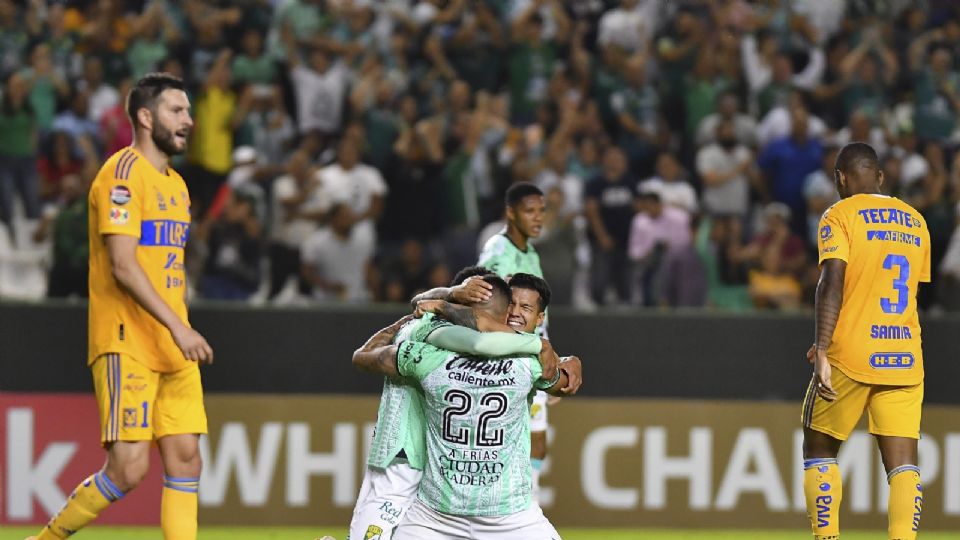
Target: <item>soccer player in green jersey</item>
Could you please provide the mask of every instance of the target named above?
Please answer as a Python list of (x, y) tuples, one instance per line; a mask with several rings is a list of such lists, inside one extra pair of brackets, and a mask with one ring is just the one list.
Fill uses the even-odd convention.
[[(488, 240), (481, 251), (478, 264), (482, 265), (509, 281), (511, 276), (518, 273), (524, 273), (543, 278), (543, 274), (538, 253), (529, 240), (540, 236), (545, 212), (545, 200), (543, 192), (533, 184), (522, 182), (512, 185), (507, 191), (505, 199), (506, 209), (506, 226), (504, 230)], [(538, 391), (531, 405), (531, 461), (533, 469), (533, 480), (535, 492), (539, 493), (539, 475), (547, 454), (548, 400), (546, 393)], [(546, 336), (547, 322), (545, 317), (538, 326), (537, 330), (539, 334)]]
[[(411, 504), (421, 477), (425, 453), (425, 442), (423, 420), (422, 391), (409, 379), (385, 377), (376, 426), (365, 473), (350, 527), (349, 538), (376, 537), (389, 540), (403, 513)], [(547, 370), (552, 374), (555, 368), (554, 356), (546, 341), (532, 334), (523, 335), (515, 332), (503, 321), (498, 326), (485, 318), (480, 326), (484, 329), (502, 331), (481, 334), (470, 328), (457, 326), (429, 314), (418, 319), (404, 318), (391, 326), (399, 340), (428, 342), (460, 353), (485, 356), (528, 353), (538, 354), (546, 349)], [(435, 297), (466, 303), (489, 297), (492, 285), (479, 276), (488, 275), (492, 279), (500, 279), (485, 270), (471, 267), (454, 278), (462, 284), (446, 289), (433, 291)], [(466, 323), (475, 329), (479, 325), (475, 321)]]
[[(459, 354), (423, 343), (407, 341), (389, 345), (395, 330), (389, 326), (377, 334), (354, 354), (354, 363), (365, 370), (415, 378), (423, 389), (426, 414), (427, 457), (417, 499), (394, 534), (394, 540), (417, 539), (521, 538), (535, 540), (560, 539), (532, 496), (527, 397), (535, 387), (559, 394), (568, 384), (568, 376), (561, 370), (550, 380), (542, 379), (543, 372), (535, 357), (528, 355), (484, 360)], [(483, 278), (493, 286), (490, 300), (482, 306), (486, 314), (499, 321), (506, 321), (512, 293), (502, 278)]]

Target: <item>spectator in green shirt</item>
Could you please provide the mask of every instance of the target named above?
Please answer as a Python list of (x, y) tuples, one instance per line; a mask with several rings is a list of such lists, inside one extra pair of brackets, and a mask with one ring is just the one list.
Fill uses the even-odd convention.
[(15, 73), (8, 78), (0, 105), (0, 219), (11, 228), (14, 190), (20, 193), (27, 218), (32, 219), (38, 218), (40, 213), (39, 185), (36, 163), (38, 122), (28, 97), (28, 84), (20, 74)]
[(273, 59), (265, 53), (263, 43), (264, 39), (262, 33), (257, 28), (250, 28), (245, 31), (242, 40), (242, 46), (243, 52), (234, 58), (232, 72), (234, 82), (239, 83), (271, 84), (277, 79), (277, 68)]
[(543, 20), (536, 8), (536, 4), (532, 4), (531, 8), (525, 12), (513, 23), (512, 30), (513, 47), (509, 55), (508, 74), (511, 110), (511, 120), (514, 124), (525, 125), (531, 123), (535, 118), (536, 111), (542, 100), (546, 98), (550, 78), (552, 77), (557, 56), (557, 43), (553, 40), (544, 40), (543, 35)]

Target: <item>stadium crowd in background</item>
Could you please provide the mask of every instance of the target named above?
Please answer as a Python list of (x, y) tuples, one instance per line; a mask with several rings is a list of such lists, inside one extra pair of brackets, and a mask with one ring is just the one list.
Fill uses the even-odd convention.
[(86, 248), (84, 196), (99, 163), (131, 140), (122, 102), (133, 80), (152, 70), (169, 71), (188, 82), (196, 122), (187, 156), (174, 164), (189, 184), (195, 221), (187, 261), (193, 291), (205, 298), (286, 303), (404, 301), (419, 291), (449, 282), (449, 269), (475, 263), (479, 245), (502, 226), (503, 194), (513, 182), (533, 182), (547, 194), (544, 233), (535, 241), (556, 304), (674, 306), (794, 310), (812, 303), (816, 278), (816, 226), (822, 211), (839, 199), (833, 186), (835, 149), (848, 141), (867, 141), (880, 152), (886, 176), (883, 190), (921, 210), (930, 228), (934, 281), (918, 297), (924, 309), (960, 310), (960, 11), (950, 0), (565, 0), (293, 0), (89, 1), (0, 0), (0, 69), (4, 78), (0, 118), (0, 296), (13, 294), (4, 265), (46, 275), (49, 296), (82, 295)]

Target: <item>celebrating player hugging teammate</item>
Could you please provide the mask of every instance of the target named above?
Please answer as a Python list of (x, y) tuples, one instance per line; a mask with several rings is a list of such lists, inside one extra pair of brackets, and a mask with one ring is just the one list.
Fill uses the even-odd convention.
[[(506, 228), (486, 242), (477, 262), (508, 281), (515, 274), (524, 273), (543, 278), (539, 256), (530, 239), (540, 237), (546, 207), (543, 192), (533, 184), (522, 182), (510, 185), (505, 197)], [(547, 454), (548, 400), (546, 392), (537, 391), (531, 407), (531, 459), (535, 499), (539, 494), (539, 475)], [(535, 328), (539, 335), (547, 336), (547, 319), (545, 315)]]
[[(548, 341), (529, 333), (521, 335), (506, 324), (513, 294), (503, 280), (482, 268), (467, 268), (456, 276), (454, 288), (433, 290), (416, 298), (435, 298), (417, 303), (422, 319), (405, 318), (377, 333), (353, 355), (355, 364), (362, 369), (387, 375), (368, 465), (350, 529), (350, 538), (402, 538), (394, 530), (420, 490), (419, 516), (449, 514), (459, 531), (428, 525), (436, 538), (472, 538), (468, 522), (480, 527), (498, 522), (492, 530), (501, 531), (504, 515), (520, 529), (518, 538), (553, 538), (557, 537), (531, 498), (528, 435), (528, 393), (543, 371), (553, 392), (576, 393), (580, 378), (580, 362), (575, 358), (556, 369), (557, 358)], [(407, 537), (422, 538), (425, 533), (414, 525), (407, 526)], [(459, 305), (439, 299), (467, 302), (472, 306)], [(489, 516), (502, 516), (496, 520), (484, 522)], [(540, 354), (540, 363), (528, 355)], [(421, 470), (427, 475), (421, 485)], [(431, 446), (425, 448), (428, 433)], [(478, 496), (498, 493), (492, 498)]]
[(842, 199), (827, 210), (820, 221), (818, 238), (821, 274), (816, 294), (816, 332), (814, 344), (806, 355), (815, 364), (814, 375), (804, 401), (802, 418), (804, 430), (804, 491), (813, 533), (817, 540), (839, 539), (839, 506), (842, 495), (841, 477), (837, 462), (838, 449), (857, 424), (865, 409), (869, 412), (869, 431), (876, 436), (890, 487), (888, 514), (890, 539), (912, 540), (916, 539), (922, 503), (922, 489), (917, 460), (924, 375), (916, 297), (918, 283), (930, 281), (930, 236), (921, 213), (899, 199), (879, 194), (883, 177), (875, 150), (864, 143), (851, 143), (843, 148), (836, 159), (835, 180)]

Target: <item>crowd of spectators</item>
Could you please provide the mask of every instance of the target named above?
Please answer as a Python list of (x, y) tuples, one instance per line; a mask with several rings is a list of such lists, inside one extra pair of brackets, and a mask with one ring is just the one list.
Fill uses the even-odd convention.
[(533, 182), (546, 193), (547, 215), (537, 247), (556, 302), (579, 305), (710, 306), (725, 309), (800, 309), (811, 303), (817, 278), (815, 235), (819, 215), (836, 200), (832, 166), (838, 147), (850, 141), (868, 141), (880, 154), (885, 174), (884, 193), (902, 198), (923, 213), (931, 232), (934, 282), (919, 292), (922, 307), (960, 310), (960, 9), (950, 0), (156, 0), (0, 1), (0, 221), (0, 266), (19, 251), (50, 244), (52, 256), (41, 261), (51, 296), (84, 295), (86, 249), (84, 193), (103, 159), (129, 143), (131, 135), (122, 101), (132, 81), (153, 70), (172, 72), (188, 82), (195, 122), (188, 153), (174, 160), (192, 191), (194, 218), (187, 263), (191, 286), (201, 298), (279, 302), (403, 301), (419, 290), (448, 283), (451, 271), (476, 261), (479, 244), (502, 227), (503, 193), (514, 182)]

